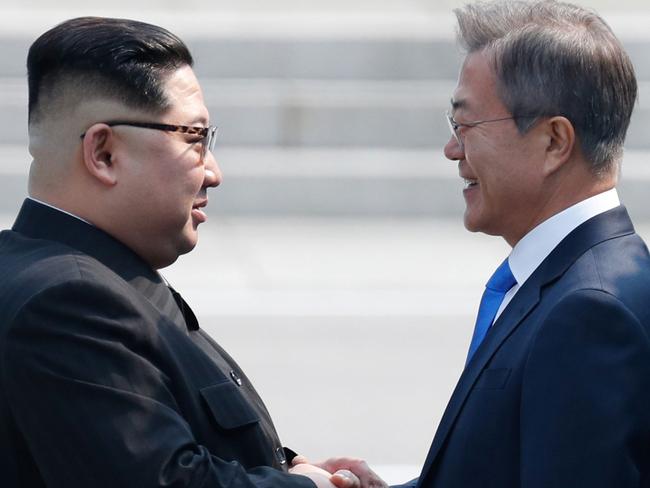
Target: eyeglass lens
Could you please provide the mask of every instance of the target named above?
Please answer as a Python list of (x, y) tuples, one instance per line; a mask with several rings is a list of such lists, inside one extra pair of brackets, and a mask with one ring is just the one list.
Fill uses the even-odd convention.
[(213, 151), (214, 146), (216, 141), (217, 132), (218, 128), (216, 127), (209, 127), (204, 141), (203, 141), (201, 157), (204, 158), (206, 157), (208, 151)]
[(457, 128), (455, 124), (451, 115), (447, 112), (446, 115), (446, 121), (451, 133), (459, 145), (462, 147), (462, 142), (459, 135), (457, 131)]

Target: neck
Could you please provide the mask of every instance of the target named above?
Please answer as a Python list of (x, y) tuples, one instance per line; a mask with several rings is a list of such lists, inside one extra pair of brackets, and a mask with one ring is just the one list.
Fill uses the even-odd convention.
[(589, 184), (585, 186), (585, 180), (582, 178), (582, 184), (579, 184), (576, 179), (570, 178), (563, 179), (561, 184), (546, 188), (541, 194), (543, 196), (542, 205), (538, 206), (538, 211), (531, 214), (530, 218), (527, 222), (514, 232), (502, 236), (512, 248), (527, 234), (533, 229), (546, 220), (578, 203), (598, 194), (602, 193), (615, 187), (616, 181), (616, 177), (608, 176), (601, 178), (589, 174)]

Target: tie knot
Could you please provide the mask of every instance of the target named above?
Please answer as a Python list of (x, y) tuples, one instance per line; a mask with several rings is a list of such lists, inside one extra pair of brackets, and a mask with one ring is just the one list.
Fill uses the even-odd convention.
[(508, 259), (506, 258), (493, 274), (486, 285), (487, 288), (500, 292), (505, 293), (517, 283), (513, 275), (509, 266)]

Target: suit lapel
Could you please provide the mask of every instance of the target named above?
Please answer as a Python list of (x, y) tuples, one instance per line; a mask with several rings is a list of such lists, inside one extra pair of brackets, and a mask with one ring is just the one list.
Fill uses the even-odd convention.
[(420, 479), (424, 478), (438, 455), (448, 435), (470, 392), (479, 376), (492, 356), (503, 342), (537, 304), (539, 300), (539, 287), (527, 286), (521, 288), (494, 325), (490, 329), (482, 344), (476, 351), (470, 362), (463, 371), (456, 386), (438, 427), (424, 465)]
[(575, 229), (556, 247), (522, 286), (490, 329), (485, 339), (461, 375), (438, 427), (424, 465), (418, 486), (423, 486), (424, 481), (440, 452), (470, 392), (481, 373), (501, 345), (524, 320), (540, 301), (541, 292), (544, 287), (552, 285), (575, 261), (582, 254), (595, 245), (606, 240), (634, 233), (634, 228), (624, 207), (620, 206), (590, 219)]
[(186, 325), (189, 330), (194, 331), (199, 330), (199, 326), (198, 321), (195, 315), (190, 307), (180, 294), (172, 287), (168, 285), (168, 288), (182, 315), (184, 321)]

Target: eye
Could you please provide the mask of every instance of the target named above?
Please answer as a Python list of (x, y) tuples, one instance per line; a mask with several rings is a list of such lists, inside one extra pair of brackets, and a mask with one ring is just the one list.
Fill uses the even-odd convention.
[(195, 135), (189, 134), (186, 137), (186, 141), (190, 144), (194, 144), (202, 142), (205, 138), (204, 136), (193, 134)]

